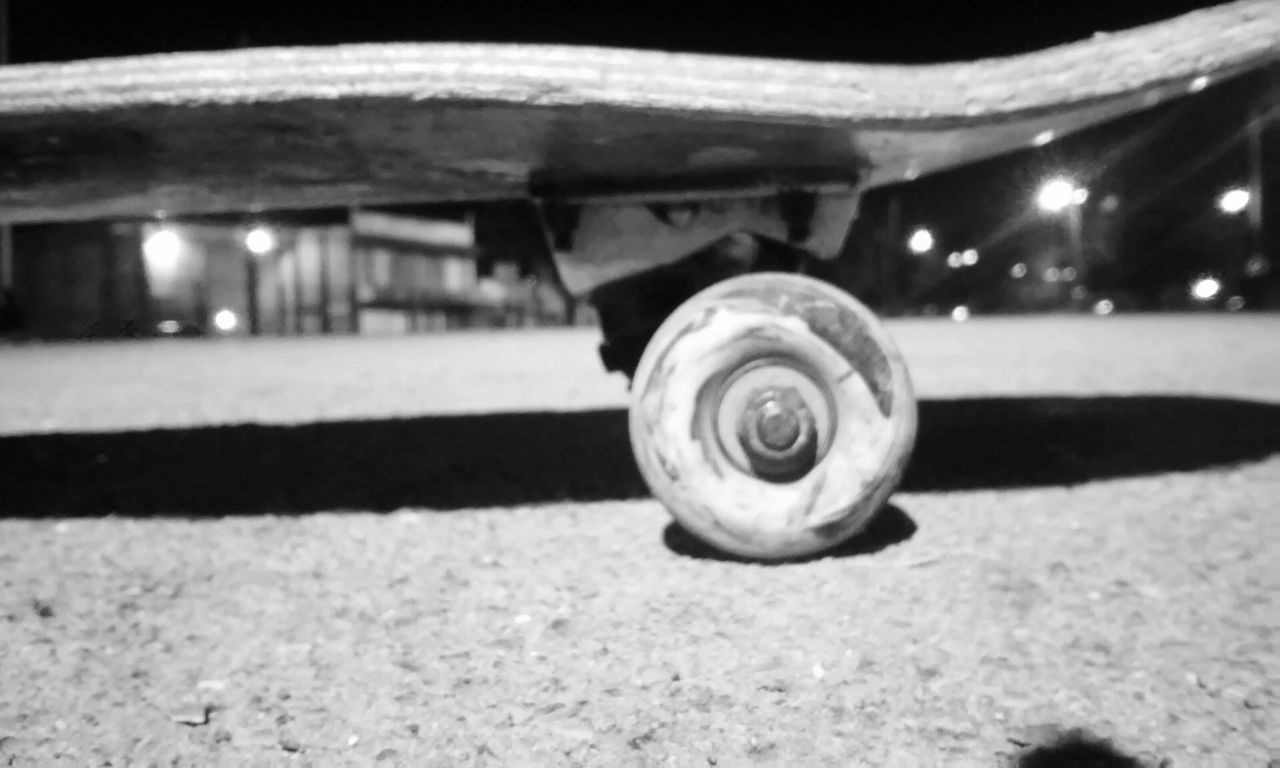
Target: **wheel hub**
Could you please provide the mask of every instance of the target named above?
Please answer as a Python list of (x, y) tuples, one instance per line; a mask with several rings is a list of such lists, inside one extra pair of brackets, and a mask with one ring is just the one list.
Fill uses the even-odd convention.
[(802, 420), (807, 413), (807, 409), (790, 407), (782, 402), (774, 393), (769, 393), (764, 402), (756, 406), (754, 410), (744, 413), (758, 441), (771, 451), (781, 452), (791, 448), (800, 439), (802, 428)]
[(834, 426), (831, 420), (834, 414), (821, 387), (805, 372), (794, 367), (789, 361), (771, 359), (758, 361), (741, 369), (724, 384), (716, 407), (720, 449), (742, 471), (773, 482), (790, 482), (800, 479), (814, 467), (824, 452)]
[(740, 418), (738, 429), (739, 442), (751, 467), (764, 478), (780, 481), (796, 480), (810, 470), (816, 457), (816, 429), (813, 416), (799, 393), (791, 387), (771, 387), (754, 392)]

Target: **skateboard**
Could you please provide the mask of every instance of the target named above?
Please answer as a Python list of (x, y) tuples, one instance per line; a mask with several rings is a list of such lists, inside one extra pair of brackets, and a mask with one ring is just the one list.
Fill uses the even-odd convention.
[(1146, 26), (1017, 56), (929, 66), (816, 63), (580, 47), (479, 44), (408, 44), (256, 49), (0, 67), (0, 223), (225, 215), (250, 220), (269, 211), (464, 202), (499, 222), (506, 247), (539, 253), (567, 293), (593, 303), (601, 320), (605, 365), (631, 378), (630, 434), (636, 461), (654, 495), (688, 531), (733, 556), (766, 560), (814, 556), (861, 532), (901, 481), (916, 438), (917, 409), (908, 370), (877, 316), (852, 296), (796, 267), (839, 253), (864, 191), (1028, 147), (1197, 91), (1280, 60), (1280, 2), (1247, 0), (1209, 8)]

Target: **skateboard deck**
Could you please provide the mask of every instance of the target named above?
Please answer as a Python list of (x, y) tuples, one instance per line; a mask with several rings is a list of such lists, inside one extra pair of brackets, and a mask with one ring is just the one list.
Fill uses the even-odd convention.
[(9, 223), (397, 203), (702, 191), (719, 192), (850, 183), (871, 188), (1038, 144), (1274, 62), (1280, 57), (1280, 1), (1243, 0), (1141, 27), (1018, 56), (926, 66), (817, 63), (595, 48), (488, 44), (386, 44), (237, 50), (0, 67), (0, 221)]

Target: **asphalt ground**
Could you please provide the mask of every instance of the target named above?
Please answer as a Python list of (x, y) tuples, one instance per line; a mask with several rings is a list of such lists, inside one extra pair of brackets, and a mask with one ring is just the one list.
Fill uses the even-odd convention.
[(1264, 767), (1280, 761), (1280, 605), (1280, 315), (922, 320), (892, 323), (922, 398), (921, 438), (902, 490), (867, 533), (823, 559), (769, 566), (724, 560), (682, 534), (643, 488), (626, 440), (626, 381), (600, 371), (593, 330), (475, 332), (387, 339), (205, 340), (0, 346), (0, 765), (998, 766), (1021, 752), (1025, 765), (1059, 765), (1086, 745), (1028, 752), (1063, 729), (1084, 728), (1117, 752), (1150, 765)]

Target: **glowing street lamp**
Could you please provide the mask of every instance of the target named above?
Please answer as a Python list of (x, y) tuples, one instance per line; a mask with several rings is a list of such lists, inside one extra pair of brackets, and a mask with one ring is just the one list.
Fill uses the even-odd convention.
[(1218, 207), (1221, 212), (1228, 215), (1236, 215), (1245, 211), (1252, 199), (1249, 190), (1240, 187), (1236, 187), (1224, 191), (1217, 200)]
[(1056, 177), (1045, 182), (1041, 187), (1036, 198), (1036, 203), (1041, 210), (1047, 213), (1059, 213), (1073, 206), (1081, 205), (1089, 198), (1087, 189), (1077, 186), (1072, 180), (1062, 177)]
[(166, 293), (176, 288), (178, 277), (183, 271), (186, 246), (177, 231), (167, 226), (152, 228), (142, 241), (141, 248), (145, 269), (152, 283), (152, 289), (160, 293)]
[(171, 229), (161, 229), (148, 236), (143, 244), (143, 253), (146, 259), (159, 269), (168, 271), (175, 267), (181, 252), (182, 246), (181, 238)]
[(1088, 190), (1075, 184), (1073, 180), (1060, 176), (1046, 181), (1041, 187), (1036, 197), (1036, 203), (1041, 210), (1049, 215), (1065, 214), (1065, 219), (1072, 261), (1082, 265), (1083, 257), (1083, 219), (1081, 207), (1088, 200)]
[(213, 319), (214, 324), (217, 330), (223, 333), (230, 333), (234, 331), (238, 325), (238, 318), (232, 310), (224, 308), (217, 312)]
[(967, 249), (961, 252), (959, 251), (950, 253), (947, 260), (948, 267), (955, 269), (974, 266), (978, 263), (979, 255), (976, 249)]
[(269, 228), (262, 226), (256, 226), (247, 233), (244, 240), (245, 247), (253, 257), (246, 258), (246, 290), (248, 306), (248, 323), (250, 335), (259, 335), (260, 327), (258, 258), (267, 256), (277, 248), (278, 242), (275, 233)]
[(1220, 280), (1212, 276), (1205, 276), (1197, 279), (1190, 285), (1190, 293), (1195, 300), (1202, 302), (1207, 302), (1212, 300), (1218, 296), (1222, 288), (1222, 284)]
[(935, 243), (935, 239), (931, 231), (923, 227), (919, 227), (913, 232), (908, 240), (908, 246), (912, 253), (919, 255), (930, 252), (934, 247)]
[(270, 229), (259, 226), (249, 231), (245, 238), (245, 246), (252, 253), (259, 256), (265, 255), (273, 250), (276, 246), (276, 238)]

